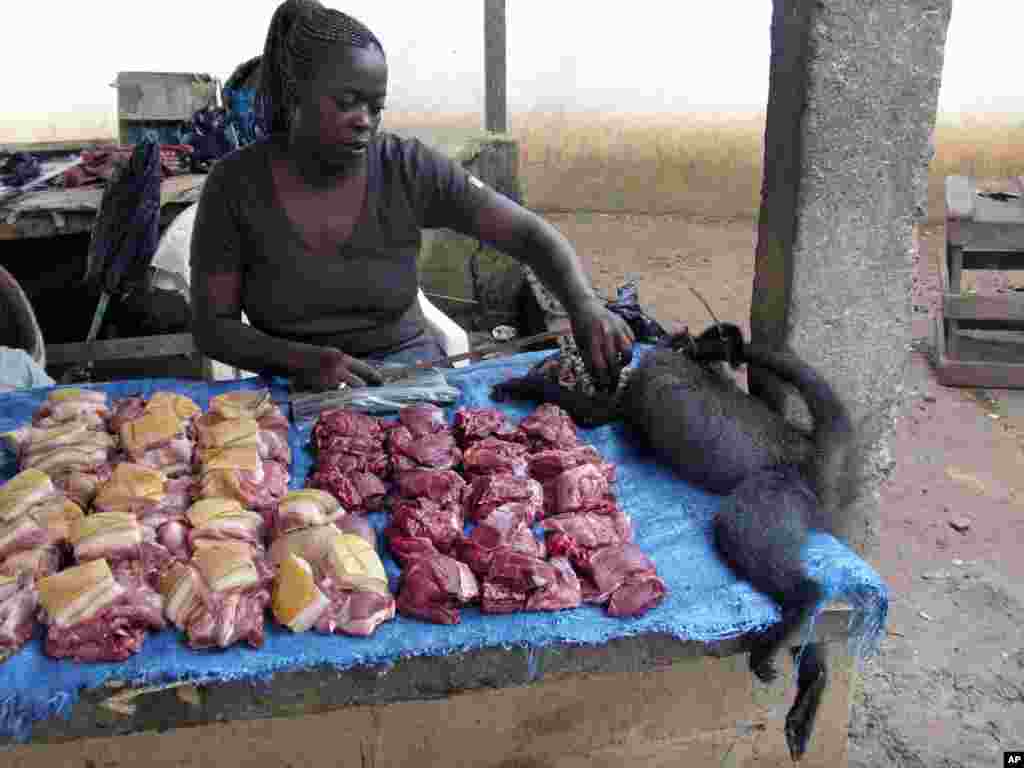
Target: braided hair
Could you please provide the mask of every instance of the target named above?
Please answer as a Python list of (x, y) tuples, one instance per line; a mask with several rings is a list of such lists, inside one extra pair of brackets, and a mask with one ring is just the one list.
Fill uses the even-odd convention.
[(300, 85), (311, 82), (324, 52), (340, 44), (362, 48), (374, 47), (384, 54), (382, 44), (367, 27), (353, 17), (334, 9), (327, 8), (316, 0), (286, 0), (276, 10), (270, 23), (261, 63), (261, 78), (258, 97), (258, 108), (264, 123), (271, 133), (288, 132), (292, 113), (297, 101)]

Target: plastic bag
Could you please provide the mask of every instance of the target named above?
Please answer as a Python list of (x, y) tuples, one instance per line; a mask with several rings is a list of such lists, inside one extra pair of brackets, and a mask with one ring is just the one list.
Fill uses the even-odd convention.
[[(443, 406), (453, 404), (460, 395), (460, 390), (449, 384), (441, 371), (437, 368), (424, 370), (399, 380), (379, 386), (342, 389), (334, 392), (305, 395), (297, 395), (292, 398), (293, 417), (298, 420), (314, 417), (323, 410), (335, 408), (347, 408), (370, 414), (382, 414), (396, 412), (406, 405), (428, 402)], [(381, 372), (385, 374), (389, 365), (381, 365)]]
[(666, 330), (644, 310), (639, 303), (638, 281), (633, 279), (618, 289), (616, 301), (606, 302), (607, 308), (624, 319), (633, 332), (637, 342), (646, 343), (653, 343), (667, 335)]

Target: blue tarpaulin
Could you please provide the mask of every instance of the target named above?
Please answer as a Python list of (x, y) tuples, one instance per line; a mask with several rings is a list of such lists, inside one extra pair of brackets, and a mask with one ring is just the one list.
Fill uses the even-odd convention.
[[(447, 654), (489, 647), (543, 647), (554, 643), (601, 644), (613, 639), (654, 632), (686, 640), (709, 641), (722, 640), (766, 628), (780, 619), (777, 605), (734, 577), (714, 553), (709, 524), (721, 498), (695, 489), (653, 460), (646, 449), (627, 439), (620, 424), (581, 431), (581, 437), (618, 465), (617, 497), (634, 522), (637, 543), (652, 558), (668, 588), (667, 598), (656, 608), (638, 619), (615, 619), (592, 605), (565, 612), (484, 616), (474, 608), (464, 609), (459, 626), (438, 626), (400, 617), (381, 626), (372, 638), (294, 634), (268, 623), (265, 646), (257, 651), (246, 647), (196, 652), (187, 648), (178, 633), (170, 630), (148, 636), (141, 653), (120, 664), (81, 664), (50, 659), (42, 653), (40, 633), (18, 654), (0, 666), (0, 730), (21, 740), (30, 736), (31, 722), (58, 714), (68, 715), (80, 691), (114, 679), (134, 685), (151, 685), (183, 680), (263, 680), (278, 671), (324, 665), (339, 669), (363, 665), (392, 663), (406, 656)], [(844, 600), (853, 607), (852, 651), (861, 657), (875, 650), (888, 607), (887, 589), (877, 573), (857, 555), (829, 535), (814, 534), (805, 552), (806, 568), (825, 588), (827, 601)], [(521, 376), (547, 353), (529, 353), (446, 372), (447, 378), (463, 392), (455, 406), (498, 406), (517, 419), (529, 414), (532, 404), (491, 402), (490, 386), (510, 376)], [(260, 380), (209, 384), (176, 380), (148, 380), (95, 386), (115, 397), (164, 389), (181, 392), (206, 409), (210, 395), (236, 388), (256, 388), (270, 384)], [(37, 390), (0, 395), (0, 432), (25, 424), (49, 390)], [(307, 447), (312, 422), (292, 427), (290, 438), (293, 452), (292, 488), (302, 487), (314, 460)], [(0, 480), (6, 480), (17, 471), (13, 455), (0, 455)], [(288, 394), (281, 381), (271, 386), (276, 401), (286, 403)], [(394, 588), (399, 571), (390, 557), (383, 558)], [(384, 529), (384, 513), (369, 516), (378, 530)]]

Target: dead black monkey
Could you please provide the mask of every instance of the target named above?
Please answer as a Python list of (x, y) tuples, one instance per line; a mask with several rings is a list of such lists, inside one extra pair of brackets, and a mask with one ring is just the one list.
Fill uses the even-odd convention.
[[(645, 356), (618, 395), (597, 393), (588, 395), (562, 387), (538, 374), (499, 384), (496, 396), (559, 403), (581, 424), (592, 426), (620, 418), (647, 440), (656, 454), (690, 483), (726, 497), (713, 522), (714, 543), (726, 563), (742, 578), (781, 604), (782, 621), (755, 641), (751, 651), (751, 669), (766, 682), (776, 677), (774, 659), (822, 598), (820, 587), (803, 570), (802, 550), (811, 529), (843, 537), (843, 513), (856, 494), (858, 473), (853, 428), (847, 409), (820, 374), (791, 353), (745, 344), (737, 326), (718, 324), (696, 338), (684, 333), (668, 338)], [(824, 645), (811, 643), (799, 658), (797, 697), (786, 718), (786, 738), (793, 759), (798, 760), (806, 750), (827, 679), (827, 660)], [(811, 412), (815, 429), (809, 434), (788, 423), (779, 413), (738, 387), (724, 367), (745, 364), (768, 370), (797, 389)]]

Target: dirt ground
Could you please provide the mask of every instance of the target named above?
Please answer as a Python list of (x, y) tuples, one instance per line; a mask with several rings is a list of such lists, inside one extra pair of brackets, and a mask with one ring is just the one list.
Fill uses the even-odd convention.
[[(1002, 751), (1024, 748), (1024, 632), (1021, 621), (1024, 593), (1024, 475), (1024, 392), (951, 389), (937, 385), (929, 365), (931, 318), (939, 302), (938, 266), (944, 244), (941, 226), (922, 230), (920, 252), (915, 260), (914, 319), (915, 350), (907, 374), (912, 395), (899, 417), (892, 449), (898, 464), (882, 495), (879, 549), (872, 563), (891, 587), (890, 615), (880, 655), (866, 663), (855, 698), (850, 734), (850, 765), (856, 768), (871, 766), (973, 768), (1002, 765)], [(629, 275), (640, 278), (640, 299), (663, 324), (703, 329), (710, 322), (707, 313), (686, 289), (684, 280), (694, 284), (721, 318), (748, 323), (756, 235), (753, 223), (702, 222), (670, 217), (577, 215), (551, 217), (589, 264), (597, 288), (610, 295)], [(996, 275), (982, 273), (976, 287), (980, 293), (1023, 287)]]

